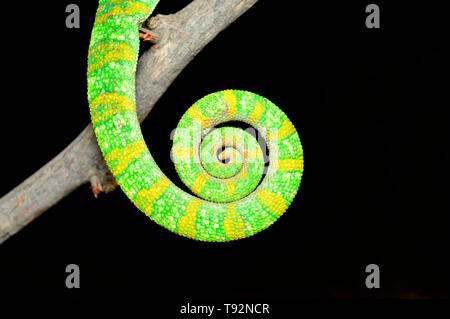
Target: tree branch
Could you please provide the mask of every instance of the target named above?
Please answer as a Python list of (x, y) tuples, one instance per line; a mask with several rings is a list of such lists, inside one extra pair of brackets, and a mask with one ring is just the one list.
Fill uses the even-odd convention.
[[(159, 15), (149, 20), (148, 27), (157, 34), (161, 35), (157, 47), (146, 51), (139, 60), (136, 75), (136, 107), (138, 116), (141, 122), (145, 119), (157, 101), (187, 64), (220, 32), (251, 7), (257, 0), (196, 0), (174, 15)], [(101, 191), (108, 193), (117, 186), (105, 163), (99, 149), (93, 132), (92, 125), (88, 125), (75, 140), (58, 155), (26, 180), (0, 199), (0, 244), (81, 185), (91, 181), (94, 193)]]

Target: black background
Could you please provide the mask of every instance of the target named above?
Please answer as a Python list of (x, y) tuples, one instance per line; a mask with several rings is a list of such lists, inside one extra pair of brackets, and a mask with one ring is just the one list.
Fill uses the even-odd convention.
[[(448, 298), (448, 34), (445, 28), (445, 10), (436, 3), (376, 2), (381, 8), (381, 29), (366, 29), (366, 1), (322, 1), (312, 2), (261, 0), (206, 47), (185, 69), (157, 103), (142, 127), (146, 141), (160, 167), (176, 184), (182, 185), (170, 160), (170, 133), (189, 105), (208, 93), (229, 88), (249, 90), (267, 97), (284, 110), (299, 131), (305, 154), (305, 171), (300, 191), (287, 213), (273, 226), (252, 238), (225, 244), (206, 244), (176, 236), (151, 221), (136, 209), (120, 190), (95, 199), (87, 184), (81, 187), (0, 246), (0, 294), (6, 297), (103, 298), (141, 297), (148, 301), (157, 299), (186, 301), (289, 300), (308, 298)], [(2, 103), (0, 134), (2, 143), (0, 196), (5, 194), (55, 156), (90, 122), (86, 94), (86, 56), (96, 5), (96, 1), (76, 0), (54, 4), (33, 2), (9, 4), (11, 12), (21, 12), (21, 23), (12, 29), (3, 22), (5, 60), (13, 69), (4, 71), (3, 95), (13, 98)], [(379, 264), (381, 271), (381, 288), (370, 290), (365, 287), (365, 266), (372, 263)], [(79, 4), (81, 11), (81, 29), (65, 28), (65, 6), (70, 3)], [(70, 263), (79, 264), (81, 271), (81, 289), (65, 288), (65, 266)], [(190, 1), (161, 1), (155, 13), (174, 13)]]

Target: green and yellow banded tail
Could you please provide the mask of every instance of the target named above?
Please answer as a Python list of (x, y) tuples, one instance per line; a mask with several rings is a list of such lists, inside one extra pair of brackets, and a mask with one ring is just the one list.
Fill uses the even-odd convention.
[[(101, 150), (108, 166), (122, 189), (135, 205), (155, 222), (180, 235), (197, 240), (222, 242), (248, 237), (270, 226), (286, 211), (298, 191), (303, 171), (303, 152), (299, 137), (293, 124), (282, 111), (269, 100), (253, 93), (237, 90), (227, 90), (207, 95), (190, 107), (180, 120), (175, 134), (172, 156), (177, 171), (181, 179), (194, 195), (185, 192), (169, 180), (159, 168), (152, 157), (142, 135), (135, 109), (135, 75), (139, 46), (138, 26), (150, 15), (159, 1), (153, 0), (122, 1), (118, 0), (100, 0), (92, 33), (88, 58), (88, 98), (93, 127)], [(269, 165), (265, 174), (265, 161), (263, 152), (257, 140), (249, 133), (241, 129), (229, 127), (212, 128), (222, 123), (235, 120), (246, 122), (258, 130), (264, 137), (269, 150)]]

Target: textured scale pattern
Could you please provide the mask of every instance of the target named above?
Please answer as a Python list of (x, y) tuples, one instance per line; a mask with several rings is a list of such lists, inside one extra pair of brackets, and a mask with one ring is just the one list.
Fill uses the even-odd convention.
[[(158, 2), (154, 0), (125, 1), (121, 0), (100, 0), (92, 33), (88, 57), (88, 99), (94, 131), (106, 162), (123, 191), (137, 207), (158, 224), (180, 235), (197, 240), (222, 242), (248, 237), (270, 226), (285, 212), (298, 191), (303, 171), (303, 152), (299, 137), (292, 123), (280, 109), (267, 99), (253, 93), (237, 90), (227, 90), (210, 94), (193, 104), (181, 118), (174, 137), (172, 160), (182, 181), (195, 195), (186, 193), (170, 181), (158, 167), (145, 144), (135, 110), (135, 75), (139, 46), (138, 26), (149, 16)], [(217, 125), (229, 121), (243, 121), (255, 127), (265, 139), (269, 152), (269, 165), (263, 179), (264, 156), (259, 144), (251, 134), (239, 128), (223, 127), (213, 129)]]

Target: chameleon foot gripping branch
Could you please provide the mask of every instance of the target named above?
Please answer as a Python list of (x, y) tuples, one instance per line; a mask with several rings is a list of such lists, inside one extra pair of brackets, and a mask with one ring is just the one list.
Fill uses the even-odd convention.
[[(253, 93), (237, 90), (227, 90), (210, 94), (197, 101), (181, 118), (175, 134), (172, 155), (176, 170), (184, 183), (195, 195), (188, 194), (171, 182), (158, 167), (145, 144), (135, 110), (135, 74), (139, 45), (138, 27), (152, 12), (158, 1), (154, 0), (100, 0), (90, 42), (88, 61), (88, 98), (93, 126), (98, 142), (107, 164), (124, 192), (138, 208), (158, 224), (182, 236), (203, 241), (228, 241), (248, 237), (270, 226), (285, 212), (297, 193), (303, 172), (303, 152), (299, 137), (292, 123), (280, 109), (267, 99)], [(256, 128), (265, 138), (269, 151), (270, 164), (263, 179), (264, 161), (263, 153), (256, 139), (250, 134), (239, 128), (223, 127), (212, 130), (216, 125), (232, 120), (245, 122)]]

